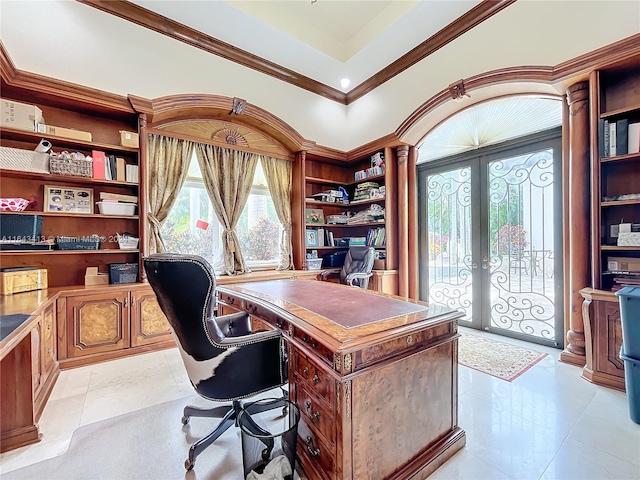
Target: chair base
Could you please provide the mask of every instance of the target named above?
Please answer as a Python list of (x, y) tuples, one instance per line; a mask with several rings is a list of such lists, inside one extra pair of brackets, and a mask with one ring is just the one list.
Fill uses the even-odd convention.
[[(188, 471), (194, 468), (195, 462), (197, 457), (218, 438), (228, 430), (232, 426), (237, 423), (239, 412), (245, 408), (245, 404), (236, 399), (231, 405), (227, 405), (210, 408), (205, 408), (188, 405), (184, 409), (181, 421), (183, 425), (187, 425), (191, 417), (218, 418), (222, 419), (211, 433), (196, 442), (190, 447), (188, 457), (185, 461), (185, 469)], [(252, 414), (258, 413), (278, 408), (286, 409), (286, 401), (288, 398), (288, 393), (283, 389), (283, 396), (268, 404), (252, 405), (248, 401), (247, 413)]]

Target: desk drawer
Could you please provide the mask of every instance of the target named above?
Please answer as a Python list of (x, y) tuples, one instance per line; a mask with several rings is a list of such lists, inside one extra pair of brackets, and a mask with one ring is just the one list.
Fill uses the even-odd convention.
[(298, 427), (298, 435), (297, 452), (306, 475), (311, 480), (321, 479), (326, 480), (334, 480), (335, 476), (335, 460), (334, 449), (326, 444), (325, 441), (315, 434), (313, 429), (308, 426), (302, 417)]
[(294, 368), (296, 375), (303, 379), (309, 386), (306, 388), (325, 399), (329, 404), (333, 404), (334, 392), (334, 379), (324, 370), (319, 367), (305, 355), (301, 353), (296, 349), (294, 353)]
[(335, 416), (333, 411), (323, 402), (318, 399), (316, 395), (308, 392), (304, 387), (298, 386), (296, 403), (301, 412), (301, 417), (304, 418), (307, 425), (312, 426), (326, 439), (328, 443), (333, 444), (335, 440)]
[(327, 363), (333, 369), (334, 356), (331, 350), (320, 343), (313, 337), (299, 328), (293, 328), (293, 337), (300, 341), (303, 345), (309, 349), (323, 361)]

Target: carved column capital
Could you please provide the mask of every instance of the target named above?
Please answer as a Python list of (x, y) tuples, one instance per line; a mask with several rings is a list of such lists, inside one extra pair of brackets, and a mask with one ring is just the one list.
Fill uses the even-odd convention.
[[(567, 102), (569, 106), (569, 112), (570, 116), (574, 116), (581, 112), (588, 106), (589, 92), (589, 85), (587, 81), (581, 81), (569, 87), (566, 92)], [(589, 112), (586, 110), (585, 114)]]
[(397, 159), (398, 165), (404, 165), (407, 163), (409, 152), (409, 146), (407, 145), (402, 145), (397, 147)]

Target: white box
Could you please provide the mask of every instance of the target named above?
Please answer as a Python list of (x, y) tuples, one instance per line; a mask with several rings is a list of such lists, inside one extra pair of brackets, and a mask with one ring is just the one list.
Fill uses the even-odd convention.
[(41, 109), (34, 105), (17, 102), (12, 100), (0, 99), (0, 124), (5, 127), (35, 132), (37, 123), (44, 123)]
[(127, 235), (122, 235), (116, 234), (117, 240), (118, 240), (119, 248), (124, 250), (129, 249), (137, 249), (139, 241), (139, 238)]
[(135, 213), (136, 204), (131, 203), (113, 202), (96, 202), (99, 208), (100, 214), (107, 215), (121, 215), (125, 216), (130, 215), (134, 215)]
[(617, 246), (640, 246), (640, 232), (624, 232), (620, 231), (618, 235)]

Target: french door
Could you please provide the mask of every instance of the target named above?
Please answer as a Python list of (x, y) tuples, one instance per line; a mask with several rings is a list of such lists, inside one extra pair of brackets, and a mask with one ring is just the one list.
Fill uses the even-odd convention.
[(464, 312), (461, 325), (561, 348), (563, 344), (561, 198), (561, 146), (559, 129), (496, 147), (486, 147), (473, 152), (419, 166), (420, 297), (427, 302), (446, 305)]

